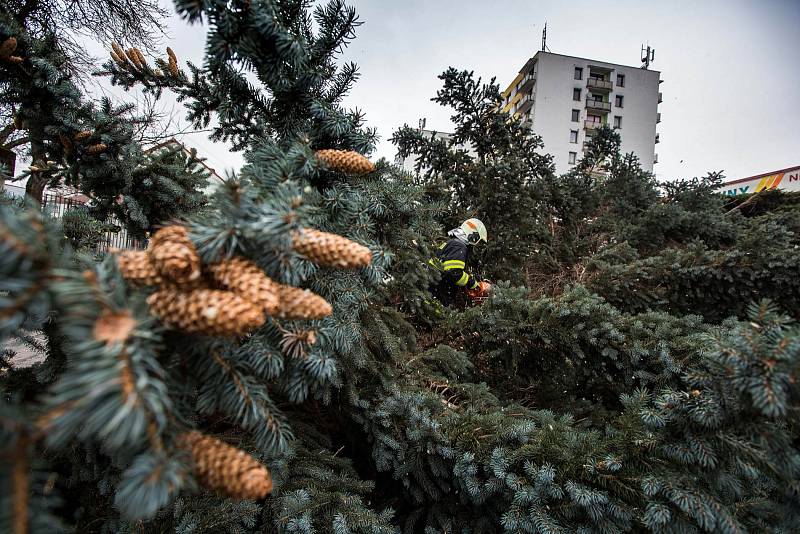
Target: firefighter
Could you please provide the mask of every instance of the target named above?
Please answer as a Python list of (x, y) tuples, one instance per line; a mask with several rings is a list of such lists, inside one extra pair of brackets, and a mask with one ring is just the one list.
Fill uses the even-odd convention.
[(430, 259), (428, 263), (442, 274), (439, 282), (431, 287), (431, 292), (443, 305), (452, 305), (460, 291), (466, 291), (468, 297), (474, 302), (479, 302), (488, 297), (491, 286), (488, 282), (482, 281), (477, 276), (468, 274), (465, 269), (469, 258), (470, 247), (482, 242), (487, 243), (487, 232), (484, 224), (476, 218), (469, 218), (459, 227), (448, 232), (448, 240), (439, 247), (434, 258)]

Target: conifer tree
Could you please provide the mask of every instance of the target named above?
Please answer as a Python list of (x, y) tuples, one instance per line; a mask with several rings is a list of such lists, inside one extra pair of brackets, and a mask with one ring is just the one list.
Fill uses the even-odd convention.
[(206, 175), (191, 172), (193, 165), (164, 155), (148, 155), (135, 141), (131, 105), (114, 106), (106, 97), (96, 104), (86, 100), (76, 81), (69, 58), (63, 51), (54, 32), (33, 35), (10, 10), (0, 7), (0, 95), (5, 105), (14, 109), (13, 128), (24, 132), (32, 162), (27, 172), (26, 193), (40, 203), (46, 185), (64, 185), (73, 187), (92, 198), (92, 214), (103, 223), (113, 212), (137, 238), (153, 227), (168, 220), (162, 216), (165, 209), (174, 217), (193, 212), (202, 200), (199, 193), (205, 183)]
[(421, 131), (405, 126), (396, 132), (392, 139), (402, 157), (417, 156), (417, 171), (422, 173), (433, 200), (444, 199), (449, 208), (446, 226), (451, 229), (468, 217), (478, 217), (486, 224), (491, 236), (485, 250), (479, 251), (478, 264), (485, 275), (518, 283), (524, 280), (524, 267), (535, 254), (536, 244), (544, 242), (546, 235), (540, 212), (541, 200), (539, 182), (553, 173), (551, 157), (541, 154), (542, 140), (503, 111), (499, 87), (492, 78), (487, 84), (469, 71), (450, 68), (439, 76), (443, 86), (432, 100), (453, 110), (452, 120), (455, 125), (453, 136), (446, 140), (424, 135)]
[[(382, 285), (391, 256), (374, 241), (389, 234), (398, 204), (408, 225), (426, 229), (406, 203), (414, 199), (413, 187), (384, 165), (377, 169), (366, 157), (376, 134), (363, 126), (361, 113), (340, 108), (340, 100), (357, 76), (354, 65), (337, 68), (333, 59), (357, 26), (354, 10), (337, 1), (313, 10), (319, 33), (302, 3), (248, 5), (246, 14), (211, 6), (203, 14), (209, 20), (211, 49), (221, 42), (232, 44), (229, 55), (209, 56), (209, 65), (190, 82), (171, 52), (160, 74), (150, 68), (137, 51), (125, 51), (123, 61), (115, 45), (109, 68), (119, 83), (142, 83), (155, 90), (168, 86), (190, 99), (190, 112), (217, 113), (220, 137), (248, 147), (248, 165), (217, 192), (208, 211), (156, 231), (146, 252), (126, 252), (106, 258), (99, 266), (74, 266), (74, 258), (46, 249), (48, 230), (36, 224), (31, 247), (20, 248), (14, 237), (20, 214), (6, 212), (4, 244), (16, 253), (5, 264), (13, 292), (7, 303), (8, 334), (17, 333), (32, 294), (41, 300), (42, 310), (54, 310), (68, 360), (35, 380), (47, 391), (18, 406), (25, 422), (6, 430), (12, 445), (31, 435), (25, 453), (33, 457), (46, 451), (53, 468), (81, 465), (80, 457), (91, 457), (92, 472), (63, 478), (88, 490), (71, 496), (74, 514), (63, 519), (80, 527), (100, 520), (110, 530), (125, 528), (128, 520), (180, 518), (186, 509), (171, 514), (164, 508), (177, 498), (200, 486), (225, 498), (264, 499), (281, 479), (281, 464), (301, 465), (312, 459), (311, 476), (321, 480), (334, 465), (337, 473), (326, 485), (275, 491), (270, 504), (273, 527), (293, 531), (300, 527), (371, 532), (390, 532), (391, 510), (374, 511), (360, 498), (372, 485), (353, 479), (349, 462), (335, 459), (336, 451), (303, 453), (310, 437), (291, 449), (301, 463), (287, 460), (296, 421), (308, 419), (298, 404), (328, 402), (334, 386), (342, 386), (341, 369), (365, 365), (366, 342), (358, 319)], [(268, 101), (236, 71), (239, 64), (257, 65)], [(240, 108), (232, 114), (212, 95), (231, 94)], [(18, 506), (9, 520), (25, 522), (35, 510)], [(202, 14), (194, 6), (178, 6), (191, 21)], [(329, 507), (312, 506), (308, 496), (331, 500)], [(244, 93), (230, 94), (230, 83), (239, 84)], [(248, 502), (233, 506), (245, 518)], [(232, 446), (231, 441), (252, 452), (253, 458)], [(50, 354), (42, 367), (55, 366)], [(229, 23), (235, 19), (240, 27), (232, 32)], [(21, 269), (33, 261), (35, 270)], [(64, 485), (53, 489), (63, 495)]]

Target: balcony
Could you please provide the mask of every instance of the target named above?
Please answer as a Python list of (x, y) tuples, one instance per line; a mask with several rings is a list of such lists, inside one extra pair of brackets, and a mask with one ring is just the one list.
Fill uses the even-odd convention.
[(662, 103), (663, 99), (662, 94), (660, 91), (658, 94), (658, 102), (659, 104)]
[(521, 117), (520, 120), (520, 125), (529, 129), (533, 129), (533, 118), (532, 116), (530, 117)]
[(657, 113), (657, 121), (655, 122), (660, 123), (661, 121), (661, 113)]
[(587, 78), (587, 89), (603, 92), (610, 92), (613, 88), (613, 83), (609, 80), (605, 80), (589, 77), (591, 78)]
[(655, 144), (658, 144), (660, 141), (660, 134), (656, 134), (655, 139)]
[(523, 114), (527, 112), (534, 104), (534, 99), (532, 95), (527, 95), (521, 99), (517, 104), (516, 113)]
[(611, 102), (605, 102), (598, 100), (590, 99), (586, 99), (586, 108), (589, 109), (604, 112), (609, 112), (611, 109)]
[(517, 87), (517, 92), (520, 92), (524, 93), (529, 92), (535, 83), (536, 78), (534, 73), (528, 73), (520, 82)]
[(658, 153), (654, 154), (653, 164), (654, 162), (654, 164), (658, 163), (658, 154), (656, 154)]
[(604, 125), (600, 122), (585, 120), (584, 123), (584, 129), (587, 130), (587, 136), (595, 130), (600, 128)]

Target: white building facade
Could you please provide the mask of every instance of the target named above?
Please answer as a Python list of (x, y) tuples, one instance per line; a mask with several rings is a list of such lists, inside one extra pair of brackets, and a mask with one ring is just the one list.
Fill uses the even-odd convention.
[(621, 137), (623, 153), (633, 152), (639, 159), (644, 170), (652, 172), (657, 159), (655, 145), (659, 142), (657, 128), (660, 117), (658, 106), (662, 99), (659, 89), (660, 73), (656, 71), (540, 51), (527, 61), (517, 76), (503, 93), (503, 110), (517, 117), (535, 133), (542, 137), (545, 152), (553, 155), (557, 173), (567, 172), (583, 155), (586, 144), (598, 127), (607, 125), (617, 130)]

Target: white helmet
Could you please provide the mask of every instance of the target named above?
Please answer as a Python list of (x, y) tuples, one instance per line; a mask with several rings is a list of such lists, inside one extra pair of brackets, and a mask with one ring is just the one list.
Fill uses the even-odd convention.
[(487, 230), (485, 226), (478, 218), (471, 218), (463, 222), (460, 228), (465, 234), (468, 242), (473, 245), (481, 241), (485, 243), (488, 242)]

